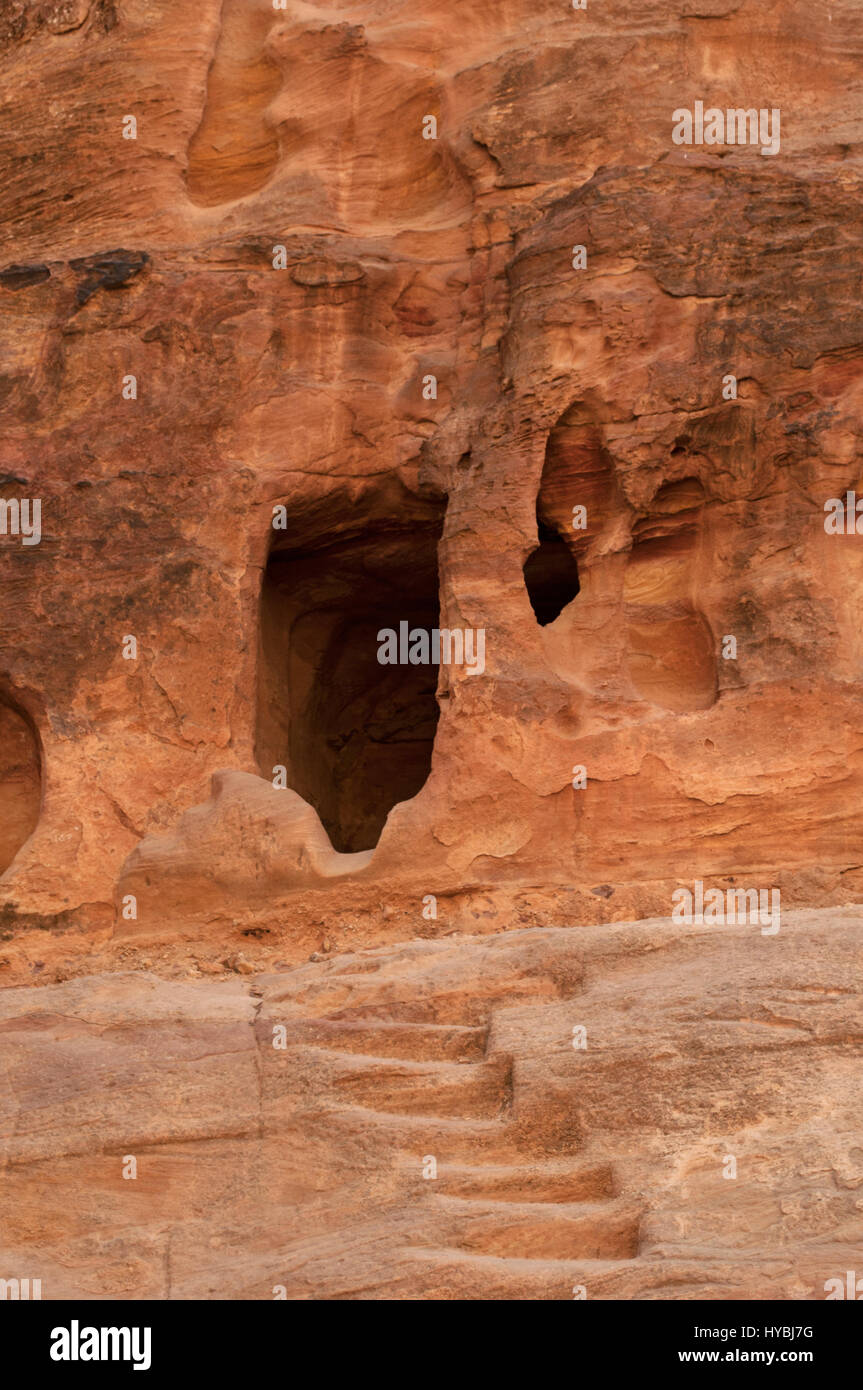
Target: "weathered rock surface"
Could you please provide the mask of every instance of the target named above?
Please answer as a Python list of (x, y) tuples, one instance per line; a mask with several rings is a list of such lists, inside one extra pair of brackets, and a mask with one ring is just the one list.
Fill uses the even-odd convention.
[[(856, 1266), (863, 1237), (863, 1167), (858, 1098), (863, 1035), (858, 989), (863, 913), (793, 913), (772, 938), (754, 928), (682, 929), (658, 921), (585, 930), (539, 929), (370, 949), (243, 981), (168, 981), (147, 973), (122, 973), (0, 993), (0, 1036), (7, 1080), (0, 1116), (2, 1275), (42, 1277), (44, 1297), (244, 1298), (489, 1298), (570, 1299), (580, 1285), (591, 1299), (823, 1299), (825, 1282)], [(576, 1029), (586, 1029), (586, 1046), (573, 1046)]]
[[(2, 810), (2, 926), (39, 959), (43, 928), (205, 933), (281, 922), (301, 887), (331, 903), (413, 912), (424, 893), (480, 893), (508, 883), (574, 889), (577, 921), (665, 914), (676, 882), (749, 874), (799, 905), (852, 902), (860, 895), (861, 539), (825, 534), (823, 502), (860, 483), (861, 356), (859, 123), (863, 19), (855, 2), (636, 0), (577, 11), (558, 1), (277, 11), (264, 1), (11, 3), (0, 11), (6, 189), (0, 232), (2, 496), (42, 499), (42, 543), (0, 536), (4, 593), (0, 694), (38, 732), (39, 756)], [(485, 672), (452, 667), (387, 684), (370, 653), (372, 624), (439, 612), (441, 625), (486, 630)], [(781, 148), (674, 146), (671, 112), (696, 100), (782, 111)], [(264, 792), (278, 766), (312, 810), (269, 856)], [(332, 879), (320, 872), (318, 813), (337, 852), (375, 853)], [(243, 773), (248, 804), (225, 815), (222, 775)], [(119, 909), (130, 893), (140, 898), (134, 924)], [(726, 374), (737, 376), (738, 398), (722, 399)], [(575, 506), (587, 507), (586, 530), (571, 529)]]
[[(42, 1278), (46, 1297), (248, 1298), (531, 1297), (814, 1298), (860, 1259), (863, 1164), (859, 1119), (863, 744), (863, 536), (827, 533), (824, 503), (862, 489), (863, 311), (860, 293), (863, 12), (855, 0), (622, 0), (577, 11), (565, 0), (371, 0), (359, 9), (227, 0), (0, 0), (0, 587), (0, 1276)], [(670, 925), (673, 889), (693, 884), (782, 891), (782, 932)], [(781, 147), (674, 145), (671, 113), (696, 103), (781, 111)], [(378, 632), (403, 625), (485, 634), (483, 665), (381, 664)]]

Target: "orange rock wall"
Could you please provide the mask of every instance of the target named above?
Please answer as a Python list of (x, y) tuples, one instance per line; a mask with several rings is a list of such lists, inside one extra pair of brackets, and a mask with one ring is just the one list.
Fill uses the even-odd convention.
[[(53, 924), (141, 932), (278, 917), (302, 894), (365, 909), (510, 885), (564, 889), (570, 921), (668, 913), (675, 883), (746, 878), (783, 889), (789, 906), (859, 897), (863, 542), (824, 532), (824, 502), (858, 486), (863, 363), (859, 141), (863, 16), (854, 2), (629, 1), (577, 11), (560, 0), (273, 8), (262, 0), (89, 0), (0, 6), (1, 157), (7, 170), (0, 248), (2, 496), (42, 499), (41, 544), (0, 535), (4, 608), (0, 633), (0, 694), (39, 733), (41, 815), (0, 883), (5, 931)], [(445, 504), (438, 563), (442, 625), (486, 629), (486, 671), (442, 670), (431, 776), (391, 813), (374, 852), (349, 861), (334, 855), (311, 807), (260, 765), (261, 595), (275, 506), (285, 505), (300, 548), (374, 540)], [(781, 149), (674, 145), (672, 112), (697, 101), (782, 110)], [(537, 624), (522, 572), (538, 541), (538, 522), (563, 537), (577, 563), (580, 592), (552, 623)], [(120, 915), (125, 894), (139, 899), (134, 922)], [(577, 505), (587, 507), (586, 529), (570, 527)]]

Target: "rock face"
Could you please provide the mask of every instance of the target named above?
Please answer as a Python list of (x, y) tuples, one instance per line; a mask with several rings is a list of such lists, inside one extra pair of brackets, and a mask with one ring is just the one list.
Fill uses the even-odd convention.
[[(560, 885), (576, 921), (667, 913), (676, 882), (748, 874), (800, 905), (853, 901), (859, 892), (860, 701), (859, 538), (826, 533), (824, 503), (857, 486), (863, 372), (855, 129), (863, 24), (856, 4), (645, 3), (575, 10), (560, 3), (377, 8), (341, 18), (253, 1), (3, 5), (0, 44), (8, 116), (1, 139), (10, 174), (1, 232), (3, 497), (41, 502), (41, 542), (0, 535), (5, 605), (0, 673), (4, 699), (38, 734), (42, 810), (33, 829), (34, 756), (15, 761), (2, 825), (4, 921), (19, 939), (35, 926), (198, 932), (282, 921), (302, 880), (267, 869), (268, 799), (248, 780), (241, 847), (213, 776), (239, 772), (298, 794), (318, 815), (336, 852), (363, 855), (333, 880), (315, 870), (315, 823), (301, 817), (289, 851), (309, 893), (415, 907), (426, 893), (469, 894), (501, 884)], [(483, 665), (381, 665), (376, 633), (400, 626), (485, 633)], [(696, 104), (781, 113), (780, 143), (675, 144), (674, 112)], [(183, 821), (205, 806), (206, 846)], [(129, 894), (140, 898), (134, 924), (120, 909)]]
[[(19, 1089), (5, 1102), (16, 1253), (39, 1255), (55, 1289), (167, 1296), (327, 1296), (570, 1295), (582, 1260), (598, 1293), (813, 1297), (834, 1255), (841, 1273), (861, 1171), (847, 1133), (847, 1070), (859, 1041), (835, 963), (850, 958), (861, 880), (863, 539), (856, 532), (863, 377), (859, 139), (863, 13), (855, 0), (628, 0), (576, 9), (566, 0), (374, 0), (355, 10), (243, 0), (0, 0), (4, 191), (0, 244), (0, 976)], [(713, 939), (670, 917), (678, 888), (779, 891), (795, 936)], [(118, 1106), (77, 1091), (62, 1068), (77, 1048), (83, 1074), (122, 1076)], [(570, 1044), (576, 990), (605, 1049), (587, 1071)], [(745, 1206), (715, 1169), (719, 1144), (749, 1163)], [(320, 1217), (314, 1246), (272, 1243), (302, 1212)], [(43, 1192), (46, 1162), (66, 1173), (53, 1216)], [(246, 982), (215, 979), (244, 950), (254, 957)], [(294, 1072), (265, 1033), (284, 1016)], [(125, 1182), (117, 1153), (138, 1149), (143, 1180)], [(443, 1158), (445, 1182), (417, 1178), (424, 1154)], [(108, 1190), (122, 1237), (98, 1234)], [(746, 1094), (727, 1082), (730, 1058), (749, 1078)], [(265, 1191), (287, 1139), (300, 1147)], [(430, 1135), (409, 1117), (432, 1113), (443, 1125)], [(350, 1229), (357, 1258), (338, 1264)]]
[(863, 1166), (857, 1093), (863, 1045), (858, 996), (849, 984), (863, 946), (863, 914), (795, 912), (774, 939), (739, 929), (672, 931), (664, 924), (520, 931), (494, 936), (368, 949), (243, 982), (169, 981), (140, 970), (0, 993), (0, 1037), (12, 1087), (1, 1109), (3, 1274), (41, 1278), (43, 1298), (436, 1299), (456, 1298), (821, 1299), (830, 1281), (859, 1266)]

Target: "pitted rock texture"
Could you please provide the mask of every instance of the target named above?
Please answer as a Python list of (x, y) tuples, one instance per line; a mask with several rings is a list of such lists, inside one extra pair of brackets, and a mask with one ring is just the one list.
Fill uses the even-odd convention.
[[(630, 0), (576, 11), (560, 0), (274, 8), (263, 0), (104, 0), (26, 5), (0, 5), (5, 193), (0, 226), (0, 496), (43, 500), (42, 543), (1, 535), (0, 697), (37, 732), (39, 822), (23, 837), (22, 781), (2, 807), (0, 927), (29, 965), (45, 958), (45, 928), (104, 942), (111, 933), (208, 935), (344, 910), (414, 917), (425, 894), (565, 893), (566, 920), (584, 923), (666, 913), (678, 882), (746, 880), (781, 888), (786, 906), (852, 902), (860, 895), (861, 699), (861, 538), (825, 534), (823, 502), (861, 484), (860, 126), (863, 16), (855, 0)], [(368, 646), (384, 589), (394, 623), (416, 610), (488, 635), (484, 673), (451, 666), (389, 689), (373, 684)], [(695, 102), (781, 110), (781, 148), (674, 146), (671, 113)], [(329, 573), (328, 609), (303, 587)], [(426, 551), (438, 534), (435, 581)]]
[(858, 991), (863, 916), (846, 910), (792, 913), (772, 938), (754, 928), (682, 929), (660, 921), (583, 929), (534, 929), (365, 949), (246, 979), (167, 980), (145, 970), (82, 977), (61, 985), (0, 991), (0, 1036), (8, 1081), (0, 1103), (0, 1276), (38, 1270), (45, 1298), (398, 1299), (606, 1299), (822, 1299), (827, 1282), (855, 1266), (863, 1236), (863, 1168), (858, 1097), (863, 1041)]

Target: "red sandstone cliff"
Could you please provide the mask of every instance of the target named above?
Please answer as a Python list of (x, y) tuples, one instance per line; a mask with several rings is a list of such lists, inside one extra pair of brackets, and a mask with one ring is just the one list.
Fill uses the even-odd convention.
[[(56, 1288), (153, 1296), (266, 1296), (267, 1279), (297, 1296), (445, 1296), (475, 1280), (499, 1296), (561, 1296), (549, 1259), (623, 1260), (596, 1273), (606, 1296), (667, 1296), (672, 1256), (691, 1297), (760, 1296), (751, 1262), (770, 1254), (769, 1292), (812, 1297), (829, 1262), (858, 1237), (859, 1151), (844, 1091), (861, 1044), (850, 973), (861, 883), (863, 537), (828, 530), (824, 504), (863, 489), (860, 128), (863, 13), (852, 0), (628, 0), (576, 10), (562, 0), (323, 7), (261, 0), (1, 0), (0, 160), (5, 172), (0, 234), (0, 498), (7, 500), (0, 550), (0, 984), (0, 1011), (16, 1057), (1, 1133), (20, 1191), (14, 1241), (51, 1247)], [(329, 1233), (376, 1197), (347, 1281), (323, 1242), (302, 1277), (299, 1247), (265, 1253), (272, 1213), (249, 1178), (229, 1221), (258, 1235), (236, 1258), (213, 1257), (203, 1286), (164, 1253), (191, 1193), (185, 1144), (206, 1135), (213, 1183), (256, 1162), (285, 1124), (339, 1105), (356, 1167), (342, 1171), (313, 1124), (301, 1164), (330, 1172), (327, 1198), (293, 1172), (277, 1200), (289, 1214), (321, 1201)], [(97, 1278), (87, 1215), (72, 1229), (38, 1197), (41, 1163), (62, 1161), (80, 1194), (119, 1184), (116, 1153), (147, 1148), (170, 1195), (148, 1198)], [(136, 1030), (121, 1109), (81, 1111), (72, 1087), (39, 1144), (25, 1144), (30, 1107), (41, 1112), (42, 1029), (65, 1058), (123, 1015)], [(778, 889), (795, 925), (775, 943), (743, 927), (732, 965), (712, 935), (608, 924), (670, 917), (674, 890), (698, 880), (708, 887)], [(451, 1119), (448, 1189), (418, 1243), (438, 1253), (417, 1267), (398, 1173), (441, 1144), (398, 1117), (387, 1136), (356, 1114), (379, 1092)], [(380, 664), (377, 633), (400, 625), (484, 633), (484, 667)], [(782, 112), (779, 144), (675, 144), (674, 112), (704, 106)], [(716, 1231), (715, 1145), (747, 1153), (761, 1124), (769, 1189)], [(586, 1092), (573, 1070), (569, 1000), (597, 938), (605, 964), (587, 991), (606, 1050)], [(251, 1024), (269, 1023), (273, 994), (288, 1003), (299, 1077), (287, 1085)], [(624, 986), (664, 1001), (638, 1061), (622, 1024)], [(725, 1096), (722, 1059), (758, 1053), (752, 1106)], [(466, 1274), (452, 1250), (543, 1265)], [(473, 981), (456, 1007), (438, 1001), (440, 965)], [(669, 1111), (666, 1089), (703, 1087), (710, 1103)], [(496, 977), (511, 928), (527, 933), (526, 954)], [(469, 1204), (511, 1198), (507, 1232)], [(813, 1086), (833, 1104), (833, 1119), (803, 1117)], [(22, 529), (22, 503), (39, 501), (40, 539)], [(234, 1102), (263, 1056), (261, 1095)], [(768, 1035), (795, 1060), (789, 1074), (758, 1040)], [(684, 1187), (699, 1214), (688, 1233), (677, 1215)], [(713, 1020), (702, 1043), (687, 1033), (689, 1014)], [(161, 1019), (171, 1080), (157, 1071)], [(549, 1079), (541, 1050), (567, 1060)], [(354, 971), (382, 984), (367, 1000)]]

